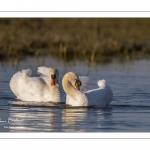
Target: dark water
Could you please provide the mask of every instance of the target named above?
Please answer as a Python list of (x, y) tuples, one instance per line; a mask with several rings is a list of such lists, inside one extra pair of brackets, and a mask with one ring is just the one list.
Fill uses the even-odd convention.
[[(122, 63), (119, 63), (115, 60), (109, 64), (97, 65), (93, 64), (89, 65), (83, 62), (73, 62), (63, 63), (58, 60), (48, 57), (46, 58), (29, 58), (22, 61), (18, 64), (15, 61), (8, 64), (5, 63), (4, 66), (1, 62), (0, 69), (0, 131), (3, 132), (149, 132), (150, 130), (150, 70), (150, 60), (126, 61)], [(91, 89), (97, 87), (96, 83), (100, 79), (104, 79), (108, 82), (112, 89), (114, 96), (113, 100), (110, 105), (105, 108), (65, 108), (63, 103), (58, 105), (47, 103), (30, 103), (14, 100), (15, 96), (11, 91), (9, 87), (9, 83), (10, 79), (14, 73), (23, 69), (31, 68), (33, 71), (33, 75), (37, 76), (36, 70), (38, 66), (44, 66), (51, 67), (59, 69), (60, 73), (60, 80), (66, 72), (71, 71), (76, 72), (79, 76), (86, 75), (90, 77), (90, 83), (89, 88)]]

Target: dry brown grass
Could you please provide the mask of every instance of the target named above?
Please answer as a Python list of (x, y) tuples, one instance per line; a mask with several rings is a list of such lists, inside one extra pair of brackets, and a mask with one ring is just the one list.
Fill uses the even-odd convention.
[(19, 57), (29, 55), (38, 56), (47, 54), (51, 54), (55, 56), (63, 59), (67, 58), (71, 59), (76, 58), (83, 59), (88, 59), (98, 61), (100, 57), (107, 57), (119, 55), (133, 55), (138, 53), (136, 52), (140, 52), (140, 54), (150, 54), (150, 19), (146, 18), (134, 18), (128, 19), (124, 18), (120, 19), (110, 18), (103, 19), (105, 18), (15, 18), (1, 18), (0, 21), (0, 60), (9, 57)]

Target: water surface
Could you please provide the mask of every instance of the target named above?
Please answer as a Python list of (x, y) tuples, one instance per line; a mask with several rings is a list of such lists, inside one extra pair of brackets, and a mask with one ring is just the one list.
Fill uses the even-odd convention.
[[(73, 62), (62, 62), (57, 59), (49, 57), (43, 57), (39, 58), (28, 58), (19, 62), (19, 64), (14, 61), (14, 62), (2, 64), (2, 62), (0, 66), (0, 131), (3, 132), (150, 132), (150, 95), (149, 90), (150, 78), (150, 60), (146, 60), (130, 61), (128, 60), (121, 63), (114, 60), (108, 64), (98, 64), (100, 65), (92, 64), (90, 65), (84, 62), (77, 61)], [(44, 66), (56, 68), (60, 71), (60, 81), (65, 73), (70, 71), (74, 71), (80, 76), (84, 75), (90, 77), (90, 83), (88, 87), (90, 89), (97, 88), (97, 81), (100, 79), (105, 79), (109, 84), (112, 90), (114, 95), (113, 100), (107, 107), (103, 108), (96, 108), (98, 107), (90, 108), (65, 108), (63, 102), (62, 104), (38, 103), (24, 102), (15, 100), (15, 96), (11, 91), (9, 87), (9, 82), (13, 74), (23, 69), (31, 68), (33, 71), (33, 76), (38, 76), (36, 72), (38, 66)]]

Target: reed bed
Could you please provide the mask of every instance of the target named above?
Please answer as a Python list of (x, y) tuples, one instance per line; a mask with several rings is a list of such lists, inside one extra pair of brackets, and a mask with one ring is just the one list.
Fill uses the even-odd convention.
[(0, 18), (0, 60), (11, 58), (21, 58), (27, 56), (41, 56), (49, 54), (61, 59), (66, 60), (79, 59), (83, 60), (99, 62), (99, 60), (107, 60), (112, 57), (120, 56), (124, 56), (126, 57), (132, 55), (146, 56), (150, 54), (150, 18)]

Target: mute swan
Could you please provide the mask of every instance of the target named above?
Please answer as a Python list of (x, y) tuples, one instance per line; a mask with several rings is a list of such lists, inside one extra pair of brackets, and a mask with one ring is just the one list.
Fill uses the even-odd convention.
[(14, 74), (10, 81), (10, 88), (13, 93), (18, 97), (16, 98), (24, 101), (30, 101), (45, 102), (49, 102), (47, 101), (54, 102), (60, 102), (60, 90), (58, 80), (59, 73), (57, 69), (55, 69), (44, 67), (38, 67), (38, 69), (37, 71), (40, 75), (40, 77), (32, 77), (32, 70), (30, 69), (20, 71)]
[(91, 90), (84, 92), (84, 93), (80, 91), (81, 82), (82, 78), (80, 78), (73, 72), (69, 72), (65, 74), (62, 80), (62, 82), (63, 88), (67, 95), (66, 98), (66, 104), (68, 104), (74, 106), (88, 106), (95, 105), (99, 107), (104, 107), (110, 103), (112, 99), (113, 95), (112, 91), (110, 87), (106, 82), (105, 80), (99, 80), (97, 83), (99, 87), (96, 89)]

